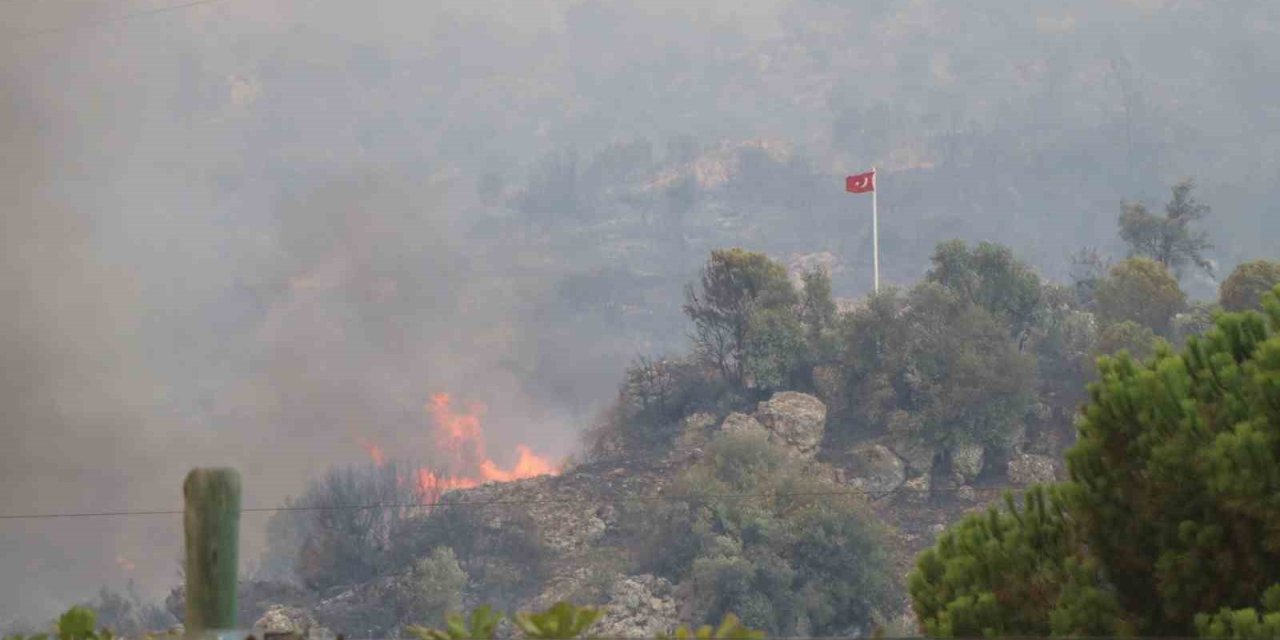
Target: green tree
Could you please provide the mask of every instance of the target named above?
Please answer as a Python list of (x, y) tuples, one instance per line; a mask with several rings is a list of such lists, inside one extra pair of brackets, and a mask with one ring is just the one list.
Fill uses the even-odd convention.
[(1129, 245), (1130, 255), (1150, 258), (1176, 273), (1181, 273), (1183, 267), (1189, 263), (1212, 273), (1211, 263), (1204, 257), (1204, 252), (1213, 247), (1208, 241), (1206, 232), (1193, 229), (1192, 224), (1203, 219), (1210, 211), (1209, 207), (1196, 200), (1192, 193), (1194, 186), (1189, 179), (1176, 184), (1172, 189), (1172, 199), (1165, 205), (1165, 216), (1153, 215), (1142, 203), (1125, 203), (1119, 217), (1120, 236)]
[(816, 268), (802, 274), (801, 300), (799, 310), (799, 318), (804, 327), (805, 338), (810, 352), (810, 359), (815, 362), (828, 362), (836, 356), (835, 331), (837, 319), (837, 308), (832, 295), (831, 278), (825, 269)]
[(1041, 307), (1035, 324), (1030, 332), (1027, 351), (1035, 357), (1038, 383), (1038, 402), (1048, 411), (1033, 411), (1027, 422), (1028, 432), (1052, 433), (1052, 440), (1069, 444), (1074, 437), (1073, 418), (1086, 397), (1086, 385), (1094, 373), (1094, 363), (1099, 335), (1095, 316), (1079, 306), (1077, 292), (1068, 287), (1049, 285), (1042, 289)]
[(778, 309), (753, 309), (748, 318), (742, 369), (746, 386), (762, 392), (766, 392), (795, 387), (802, 374), (801, 368), (806, 361), (806, 346), (803, 325), (792, 309)]
[(932, 266), (926, 275), (926, 280), (937, 283), (957, 293), (961, 298), (974, 303), (1008, 322), (1013, 335), (1021, 336), (1032, 326), (1039, 303), (1041, 290), (1039, 277), (1025, 264), (1015, 258), (1008, 247), (983, 241), (971, 250), (960, 240), (952, 240), (938, 244), (931, 259)]
[(846, 325), (844, 367), (849, 386), (849, 406), (853, 408), (853, 427), (860, 432), (904, 431), (906, 435), (944, 449), (963, 442), (1002, 446), (1027, 409), (1035, 389), (1034, 358), (1020, 351), (1010, 338), (1008, 325), (984, 308), (962, 298), (952, 290), (935, 283), (924, 283), (903, 296), (891, 290), (873, 298), (867, 306), (853, 313)]
[(938, 635), (1103, 635), (1263, 637), (1276, 627), (1280, 594), (1280, 434), (1280, 286), (1264, 299), (1266, 313), (1221, 314), (1206, 335), (1192, 338), (1179, 354), (1164, 346), (1145, 364), (1124, 354), (1099, 360), (1099, 381), (1090, 386), (1090, 400), (1079, 423), (1079, 440), (1067, 455), (1071, 480), (1048, 490), (1044, 511), (1010, 508), (1007, 516), (991, 512), (987, 527), (971, 516), (922, 556), (911, 579), (912, 600), (925, 626)]
[(1099, 283), (1095, 289), (1097, 314), (1103, 326), (1128, 320), (1149, 328), (1159, 336), (1170, 336), (1174, 316), (1186, 306), (1186, 295), (1180, 288), (1177, 281), (1163, 264), (1144, 258), (1130, 258), (1114, 265), (1107, 278)]
[(1219, 302), (1226, 311), (1242, 311), (1258, 308), (1262, 295), (1280, 283), (1280, 262), (1256, 260), (1240, 264), (1222, 283), (1219, 290)]
[(743, 384), (750, 318), (753, 311), (790, 310), (798, 303), (798, 297), (787, 276), (786, 268), (762, 254), (734, 248), (714, 251), (701, 273), (699, 289), (690, 284), (686, 289), (685, 312), (694, 323), (695, 348), (705, 362), (714, 367), (728, 380), (738, 386)]
[(1116, 355), (1122, 352), (1126, 352), (1137, 359), (1144, 360), (1155, 354), (1161, 340), (1150, 328), (1129, 320), (1124, 320), (1107, 326), (1099, 333), (1094, 352), (1096, 356), (1109, 355)]
[(1005, 495), (1005, 509), (993, 507), (984, 514), (967, 517), (942, 535), (934, 547), (922, 552), (909, 579), (909, 592), (925, 634), (936, 637), (1105, 635), (1113, 630), (1106, 624), (1099, 625), (1097, 615), (1073, 616), (1084, 605), (1114, 615), (1115, 603), (1089, 579), (1090, 569), (1076, 552), (1080, 542), (1069, 525), (1069, 517), (1058, 490), (1036, 486), (1028, 490), (1019, 505), (1010, 493)]

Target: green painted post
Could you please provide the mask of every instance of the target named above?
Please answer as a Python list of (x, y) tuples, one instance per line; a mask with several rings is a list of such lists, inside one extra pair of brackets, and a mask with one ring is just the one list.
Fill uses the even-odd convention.
[(194, 636), (209, 631), (236, 629), (237, 605), (238, 531), (241, 505), (240, 477), (237, 470), (226, 468), (192, 469), (184, 483), (185, 511), (184, 515), (186, 602), (185, 632)]

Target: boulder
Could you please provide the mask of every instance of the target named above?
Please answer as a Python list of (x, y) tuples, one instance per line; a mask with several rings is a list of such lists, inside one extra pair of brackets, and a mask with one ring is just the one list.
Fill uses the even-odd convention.
[(901, 486), (906, 480), (906, 465), (896, 454), (887, 447), (879, 444), (863, 444), (854, 447), (846, 454), (844, 464), (846, 483), (870, 493), (890, 492)]
[(971, 481), (979, 475), (983, 468), (985, 457), (985, 450), (980, 444), (959, 444), (950, 453), (952, 470), (960, 475), (967, 481)]
[(753, 417), (742, 413), (735, 412), (729, 414), (721, 424), (720, 430), (727, 433), (767, 433), (765, 427)]
[(1014, 455), (1008, 462), (1007, 475), (1010, 482), (1014, 484), (1025, 485), (1043, 483), (1051, 483), (1056, 481), (1056, 461), (1051, 457), (1035, 454), (1022, 453)]
[(265, 638), (285, 636), (315, 640), (324, 640), (336, 637), (334, 633), (328, 629), (317, 624), (315, 620), (310, 613), (303, 609), (284, 605), (270, 605), (253, 626), (253, 631)]
[(898, 456), (906, 462), (907, 466), (916, 473), (928, 473), (932, 468), (936, 451), (933, 447), (913, 439), (903, 438), (896, 438), (885, 443)]
[(906, 502), (919, 503), (927, 502), (931, 495), (931, 491), (932, 483), (930, 474), (927, 473), (907, 480), (896, 490), (900, 498)]
[(769, 400), (759, 403), (754, 417), (769, 431), (771, 441), (786, 447), (805, 458), (815, 456), (823, 439), (827, 414), (826, 406), (814, 396), (796, 392), (787, 391), (774, 394)]
[(694, 453), (706, 445), (710, 432), (710, 428), (714, 426), (716, 419), (714, 414), (698, 412), (690, 415), (681, 420), (680, 431), (677, 437), (673, 448), (671, 457), (677, 459), (692, 457)]

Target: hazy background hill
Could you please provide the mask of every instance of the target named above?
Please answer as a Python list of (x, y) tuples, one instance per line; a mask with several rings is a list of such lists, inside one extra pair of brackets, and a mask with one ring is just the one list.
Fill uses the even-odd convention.
[[(1090, 245), (1118, 254), (1114, 224), (1122, 199), (1162, 205), (1174, 180), (1190, 175), (1213, 210), (1209, 225), (1220, 276), (1244, 258), (1274, 257), (1280, 221), (1280, 7), (1271, 1), (989, 2), (980, 11), (939, 0), (838, 2), (422, 2), (328, 3), (228, 0), (114, 22), (116, 18), (166, 6), (149, 0), (17, 0), (0, 4), (0, 183), (5, 191), (0, 269), (4, 300), (0, 514), (178, 507), (181, 476), (192, 465), (235, 463), (246, 476), (246, 505), (273, 506), (331, 464), (364, 458), (357, 439), (371, 437), (402, 456), (431, 455), (422, 404), (442, 389), (489, 406), (485, 424), (495, 456), (511, 455), (520, 440), (549, 455), (568, 454), (632, 356), (682, 348), (681, 292), (711, 248), (744, 244), (782, 260), (829, 251), (837, 296), (855, 297), (870, 289), (869, 201), (840, 192), (842, 174), (881, 166), (882, 251), (887, 282), (914, 282), (937, 241), (950, 237), (1002, 241), (1049, 276), (1065, 277), (1071, 253)], [(179, 520), (158, 517), (0, 523), (0, 618), (44, 616), (106, 584), (134, 578), (145, 593), (159, 593), (175, 579)], [(260, 545), (261, 522), (246, 517), (246, 546)], [(1208, 298), (1213, 282), (1187, 278), (1190, 293)]]

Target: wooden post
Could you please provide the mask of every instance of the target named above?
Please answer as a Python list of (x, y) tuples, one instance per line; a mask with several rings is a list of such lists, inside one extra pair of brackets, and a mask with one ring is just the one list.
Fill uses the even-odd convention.
[(184, 525), (185, 545), (186, 613), (184, 624), (186, 633), (193, 636), (212, 631), (236, 629), (237, 607), (238, 531), (241, 503), (240, 478), (237, 470), (226, 468), (194, 469), (188, 474), (183, 487), (185, 502)]

